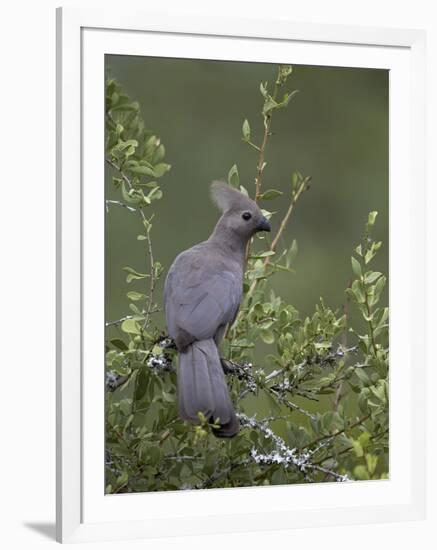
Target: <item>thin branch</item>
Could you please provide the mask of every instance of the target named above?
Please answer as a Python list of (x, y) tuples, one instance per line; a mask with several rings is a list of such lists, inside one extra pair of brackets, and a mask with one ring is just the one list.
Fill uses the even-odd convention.
[(320, 438), (315, 439), (305, 446), (306, 447), (312, 447), (312, 446), (317, 444), (322, 441), (329, 439), (334, 438), (341, 434), (358, 426), (362, 424), (367, 420), (369, 419), (371, 415), (369, 414), (361, 418), (352, 424), (346, 427), (331, 434), (324, 436), (318, 437)]
[(114, 321), (109, 321), (105, 323), (105, 326), (108, 327), (118, 325), (122, 323), (126, 320), (132, 319), (134, 317), (130, 315), (128, 315), (126, 316), (121, 318)]
[[(122, 323), (126, 320), (132, 319), (135, 316), (129, 315), (128, 315), (113, 321), (109, 321), (105, 323), (106, 327), (118, 325)], [(161, 308), (157, 307), (154, 308), (147, 312), (148, 315), (150, 315), (161, 312)], [(141, 311), (141, 314), (146, 314), (146, 311), (142, 310), (144, 311)]]
[(214, 472), (210, 477), (202, 483), (195, 486), (194, 488), (199, 489), (204, 489), (209, 487), (215, 483), (215, 482), (224, 477), (228, 477), (231, 472), (239, 467), (248, 465), (250, 462), (249, 458), (239, 462), (231, 463), (229, 467), (223, 470)]
[(108, 200), (110, 199), (106, 200), (106, 205), (114, 205), (122, 207), (132, 212), (137, 212), (137, 209), (126, 204), (120, 201), (114, 200)]
[(316, 417), (301, 407), (290, 401), (273, 390), (271, 390), (271, 392), (280, 402), (293, 411), (296, 411), (311, 419), (315, 421)]
[(261, 148), (249, 140), (245, 139), (243, 139), (243, 141), (253, 148), (259, 152), (260, 152)]
[[(334, 453), (325, 457), (314, 463), (315, 466), (322, 464), (328, 460), (335, 458), (348, 452), (354, 449), (353, 448), (352, 446), (349, 446), (336, 453)], [(377, 434), (374, 434), (370, 436), (370, 440), (374, 440), (379, 438), (387, 433), (388, 433), (388, 429), (386, 429), (381, 432)]]
[(153, 298), (156, 282), (156, 278), (154, 258), (151, 239), (150, 236), (150, 229), (149, 226), (146, 230), (146, 238), (150, 263), (150, 283), (149, 290), (148, 301), (145, 314), (145, 319), (143, 325), (144, 330), (149, 323), (150, 315), (152, 312), (153, 302)]
[[(308, 187), (308, 185), (311, 180), (311, 176), (307, 176), (301, 183), (301, 184), (295, 193), (293, 193), (292, 199), (289, 207), (272, 242), (270, 247), (270, 251), (275, 251), (280, 238), (282, 235), (288, 223), (297, 202), (302, 194)], [(264, 261), (264, 265), (267, 266), (270, 262), (271, 256), (267, 256)]]
[[(293, 194), (291, 202), (289, 207), (284, 217), (281, 222), (280, 226), (270, 246), (269, 251), (274, 252), (281, 237), (288, 223), (296, 205), (303, 192), (308, 189), (308, 184), (312, 178), (308, 176), (309, 177), (304, 178), (302, 182), (297, 191)], [(251, 296), (253, 293), (260, 279), (254, 279), (247, 293), (247, 296)], [(268, 256), (263, 260), (264, 268), (267, 268), (271, 261), (272, 256)]]
[[(349, 309), (350, 301), (348, 293), (346, 293), (346, 300), (343, 306), (343, 312), (345, 320), (345, 324), (341, 339), (342, 345), (346, 350), (348, 344), (349, 322)], [(340, 380), (336, 389), (335, 396), (333, 403), (333, 408), (336, 413), (343, 395), (343, 390), (344, 380)], [(351, 286), (351, 281), (349, 281), (348, 288), (352, 287)]]

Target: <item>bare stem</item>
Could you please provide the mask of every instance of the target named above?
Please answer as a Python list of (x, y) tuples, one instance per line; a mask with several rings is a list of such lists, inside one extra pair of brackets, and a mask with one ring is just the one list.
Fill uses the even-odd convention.
[(136, 212), (137, 210), (136, 208), (129, 206), (124, 203), (120, 201), (112, 200), (106, 200), (106, 205), (108, 206), (110, 205), (114, 205), (122, 207), (132, 212)]
[[(311, 180), (311, 176), (307, 176), (309, 177), (304, 178), (299, 187), (295, 193), (293, 193), (292, 199), (289, 207), (272, 242), (270, 247), (270, 251), (275, 251), (278, 243), (287, 225), (295, 207), (295, 206), (303, 192), (308, 188), (308, 185)], [(270, 262), (270, 256), (267, 256), (264, 261), (264, 265), (267, 266)]]
[(152, 310), (153, 306), (153, 297), (156, 283), (155, 270), (155, 266), (152, 245), (150, 235), (150, 231), (151, 230), (147, 229), (146, 234), (147, 243), (150, 262), (150, 282), (148, 302), (146, 308), (145, 318), (143, 328), (147, 327)]
[[(303, 192), (308, 188), (308, 185), (312, 177), (305, 177), (301, 183), (301, 184), (297, 190), (293, 195), (291, 200), (290, 205), (284, 217), (281, 222), (280, 226), (270, 246), (269, 250), (274, 252), (283, 233), (288, 223), (296, 205)], [(254, 279), (252, 282), (248, 292), (248, 296), (252, 295), (258, 283), (258, 279)], [(267, 256), (264, 260), (264, 265), (265, 269), (269, 265), (271, 260), (271, 256)]]

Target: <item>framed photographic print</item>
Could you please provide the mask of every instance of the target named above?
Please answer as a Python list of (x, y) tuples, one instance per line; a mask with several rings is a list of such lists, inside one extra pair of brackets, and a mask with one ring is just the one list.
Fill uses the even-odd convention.
[(58, 9), (58, 227), (57, 514), (58, 540), (64, 542), (120, 539), (413, 519), (424, 515), (424, 156), (424, 35), (422, 31), (311, 25), (284, 20), (174, 17), (150, 14), (64, 9)]

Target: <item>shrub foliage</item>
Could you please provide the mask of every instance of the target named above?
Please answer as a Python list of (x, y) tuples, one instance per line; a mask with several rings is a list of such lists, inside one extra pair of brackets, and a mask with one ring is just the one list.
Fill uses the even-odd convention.
[[(127, 215), (138, 218), (138, 240), (144, 244), (144, 255), (135, 266), (125, 266), (129, 310), (122, 319), (106, 321), (106, 493), (115, 493), (357, 480), (382, 479), (388, 477), (388, 308), (380, 305), (381, 294), (386, 284), (386, 276), (372, 269), (372, 261), (383, 243), (373, 241), (372, 231), (378, 213), (369, 213), (361, 243), (355, 247), (351, 261), (352, 282), (346, 292), (347, 310), (335, 312), (321, 300), (311, 316), (302, 318), (293, 305), (283, 300), (274, 290), (274, 276), (280, 271), (293, 272), (297, 254), (296, 240), (282, 248), (283, 233), (310, 184), (311, 178), (294, 171), (286, 193), (264, 187), (263, 182), (272, 122), (282, 108), (286, 108), (297, 92), (286, 92), (292, 68), (280, 65), (275, 82), (260, 84), (263, 134), (253, 137), (248, 119), (242, 123), (242, 139), (254, 151), (255, 181), (253, 196), (269, 218), (275, 215), (268, 208), (276, 200), (287, 201), (288, 209), (271, 240), (256, 237), (250, 245), (244, 284), (244, 299), (236, 322), (228, 330), (222, 349), (224, 367), (241, 425), (240, 433), (231, 440), (216, 439), (204, 418), (197, 427), (183, 422), (177, 415), (176, 396), (176, 351), (163, 326), (157, 326), (155, 313), (162, 307), (161, 296), (157, 296), (156, 285), (168, 267), (159, 264), (152, 240), (154, 203), (164, 197), (159, 181), (171, 167), (165, 160), (165, 148), (158, 137), (145, 127), (138, 104), (132, 101), (114, 79), (106, 82), (106, 161), (111, 182), (119, 191), (119, 200), (107, 200), (107, 216), (114, 207), (122, 207)], [(235, 164), (229, 171), (228, 183), (246, 193), (239, 180), (238, 168)], [(349, 307), (359, 311), (359, 328), (351, 326)]]

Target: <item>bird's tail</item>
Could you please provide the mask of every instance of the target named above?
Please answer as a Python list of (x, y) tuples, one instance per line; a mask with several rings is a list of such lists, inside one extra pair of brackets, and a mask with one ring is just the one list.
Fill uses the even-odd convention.
[(219, 437), (232, 437), (238, 433), (239, 425), (230, 397), (217, 348), (213, 338), (192, 343), (179, 356), (178, 379), (178, 402), (179, 414), (182, 419), (195, 423), (199, 422), (199, 411), (211, 422), (219, 421), (220, 428), (214, 430), (214, 434)]

